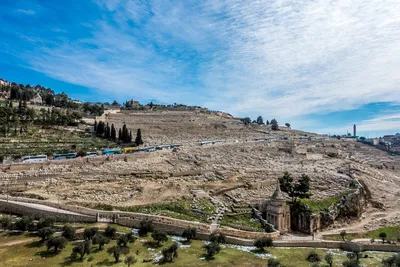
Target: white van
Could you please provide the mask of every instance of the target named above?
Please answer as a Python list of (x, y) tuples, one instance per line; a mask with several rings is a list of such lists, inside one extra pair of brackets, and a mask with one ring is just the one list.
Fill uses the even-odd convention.
[(22, 162), (24, 163), (28, 163), (43, 162), (47, 161), (48, 159), (46, 155), (39, 155), (35, 156), (26, 156), (22, 158)]

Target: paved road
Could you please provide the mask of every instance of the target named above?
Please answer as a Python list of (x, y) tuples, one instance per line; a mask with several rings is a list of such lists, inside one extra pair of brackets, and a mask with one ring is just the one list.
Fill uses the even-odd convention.
[[(78, 213), (68, 211), (66, 210), (59, 209), (52, 207), (44, 205), (32, 203), (23, 202), (13, 201), (8, 201), (8, 202), (13, 203), (24, 206), (40, 210), (54, 212), (62, 214), (75, 215), (83, 215)], [(5, 202), (7, 202), (6, 200), (0, 199), (0, 201)]]

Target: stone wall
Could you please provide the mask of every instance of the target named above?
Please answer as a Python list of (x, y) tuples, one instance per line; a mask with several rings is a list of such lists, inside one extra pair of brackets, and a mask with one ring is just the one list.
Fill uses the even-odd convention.
[(52, 211), (42, 210), (13, 203), (12, 202), (0, 201), (0, 211), (2, 212), (30, 216), (38, 220), (39, 219), (45, 217), (50, 217), (54, 218), (57, 222), (96, 222), (96, 218), (94, 216), (90, 216), (73, 214), (66, 214)]
[(303, 247), (318, 248), (337, 249), (341, 249), (347, 251), (351, 251), (355, 244), (361, 247), (361, 251), (369, 251), (400, 252), (400, 245), (380, 244), (358, 244), (353, 242), (333, 241), (325, 241), (319, 240), (317, 241), (278, 241), (274, 242), (274, 247)]
[(323, 154), (311, 153), (306, 153), (306, 158), (310, 160), (318, 160), (323, 159)]
[[(199, 233), (204, 233), (205, 235), (209, 231), (209, 227), (205, 228), (200, 224), (180, 225), (173, 224), (166, 222), (165, 223), (158, 221), (154, 221), (153, 219), (153, 223), (154, 229), (161, 231), (164, 231), (171, 235), (181, 235), (183, 231), (189, 227), (196, 228)], [(130, 227), (137, 228), (138, 228), (141, 220), (140, 218), (130, 219), (132, 218), (123, 217), (119, 217), (116, 222), (117, 224)]]
[(245, 231), (237, 229), (229, 228), (221, 227), (223, 228), (219, 228), (218, 231), (219, 232), (227, 236), (235, 237), (245, 239), (256, 239), (264, 237), (269, 237), (275, 239), (277, 239), (278, 238), (280, 233), (278, 231), (271, 233), (259, 232), (255, 232)]

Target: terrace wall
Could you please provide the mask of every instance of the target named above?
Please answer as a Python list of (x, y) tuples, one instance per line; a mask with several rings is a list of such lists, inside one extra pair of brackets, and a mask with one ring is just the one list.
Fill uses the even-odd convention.
[(46, 210), (42, 210), (17, 204), (18, 203), (13, 203), (4, 201), (0, 201), (0, 211), (8, 213), (18, 214), (23, 215), (30, 216), (36, 219), (39, 219), (45, 217), (50, 217), (54, 218), (57, 222), (96, 222), (96, 218), (92, 216), (88, 216), (75, 214), (68, 214), (51, 211)]

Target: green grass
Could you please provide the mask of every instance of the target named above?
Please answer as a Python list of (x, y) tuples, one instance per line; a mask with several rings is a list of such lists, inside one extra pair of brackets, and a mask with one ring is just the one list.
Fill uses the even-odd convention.
[[(66, 225), (68, 225), (77, 229), (84, 228), (94, 227), (98, 227), (101, 230), (106, 228), (108, 226), (104, 223), (70, 223)], [(127, 233), (131, 232), (131, 228), (123, 226), (116, 224), (107, 224), (115, 228), (118, 233)], [(61, 228), (66, 224), (62, 224), (57, 223), (54, 225)]]
[(99, 138), (92, 138), (90, 134), (78, 132), (65, 132), (61, 126), (60, 129), (52, 128), (44, 129), (35, 125), (29, 125), (29, 134), (26, 135), (10, 136), (10, 138), (20, 141), (17, 144), (8, 142), (2, 142), (0, 145), (0, 155), (7, 156), (11, 156), (16, 158), (28, 155), (41, 154), (45, 154), (50, 155), (61, 152), (79, 151), (80, 148), (89, 151), (97, 150), (102, 147), (109, 147), (115, 146), (115, 143)]
[(253, 230), (253, 231), (264, 232), (264, 229), (261, 224), (258, 220), (254, 221), (250, 220), (253, 218), (252, 214), (239, 214), (241, 215), (236, 215), (232, 216), (224, 215), (221, 221), (221, 225), (231, 226), (232, 227), (236, 225), (237, 226), (241, 226), (249, 228)]
[[(114, 240), (101, 251), (97, 251), (97, 245), (91, 255), (86, 255), (83, 261), (71, 262), (68, 258), (73, 248), (74, 242), (69, 242), (66, 248), (58, 254), (46, 253), (46, 247), (38, 242), (32, 242), (23, 235), (18, 238), (21, 241), (27, 240), (28, 242), (10, 246), (6, 246), (6, 242), (0, 242), (0, 252), (1, 266), (13, 267), (22, 266), (31, 266), (35, 267), (47, 266), (51, 267), (56, 266), (86, 267), (93, 266), (127, 266), (122, 263), (126, 256), (121, 256), (121, 262), (116, 264), (111, 256), (106, 253), (107, 248), (116, 244)], [(200, 260), (204, 253), (203, 247), (205, 242), (194, 240), (189, 248), (178, 248), (179, 257), (175, 262), (165, 264), (166, 267), (201, 266), (210, 266), (229, 267), (233, 266), (248, 267), (252, 266), (259, 267), (265, 267), (267, 264), (267, 259), (261, 259), (250, 253), (246, 252), (224, 245), (221, 252), (215, 256), (215, 259), (210, 261)], [(306, 261), (307, 254), (315, 249), (291, 248), (271, 248), (267, 251), (274, 257), (280, 259), (281, 263), (288, 267), (308, 267), (312, 265)], [(139, 240), (151, 240), (150, 236), (138, 240), (133, 244), (129, 244), (130, 251), (130, 255), (134, 255), (139, 261), (133, 266), (146, 267), (154, 266), (154, 263), (143, 263), (142, 260), (151, 257), (148, 247)], [(366, 259), (361, 259), (362, 266), (379, 266), (382, 259), (390, 256), (390, 253), (381, 253), (367, 252), (370, 258)], [(346, 258), (345, 254), (341, 251), (335, 250), (334, 259), (334, 266), (342, 266), (341, 264)], [(163, 248), (169, 246), (173, 240), (168, 240), (163, 246), (155, 249), (158, 254)], [(323, 259), (329, 250), (316, 249)], [(138, 249), (139, 255), (134, 254)], [(88, 260), (93, 257), (91, 261)]]
[[(379, 234), (384, 231), (387, 235), (387, 240), (397, 240), (397, 238), (400, 238), (400, 227), (396, 226), (388, 226), (386, 227), (382, 227), (378, 229), (370, 231), (363, 233), (350, 233), (346, 234), (345, 238), (346, 240), (361, 239), (365, 238), (372, 239), (380, 240)], [(341, 237), (338, 233), (333, 235), (327, 235), (323, 236), (324, 239), (329, 240), (334, 240), (338, 241), (343, 239)]]
[(342, 197), (351, 193), (355, 191), (353, 190), (345, 190), (347, 191), (343, 192), (336, 196), (327, 198), (321, 200), (305, 199), (300, 199), (299, 202), (308, 206), (312, 209), (313, 212), (324, 211), (322, 210), (327, 210), (331, 205), (340, 203)]
[[(165, 216), (178, 219), (193, 221), (197, 221), (207, 223), (207, 217), (215, 214), (215, 208), (209, 200), (204, 199), (197, 202), (193, 202), (183, 201), (160, 204), (137, 206), (123, 207), (125, 206), (115, 206), (103, 204), (94, 205), (93, 209), (110, 210), (116, 210), (132, 212), (149, 214)], [(196, 205), (201, 212), (192, 211), (192, 205)]]

